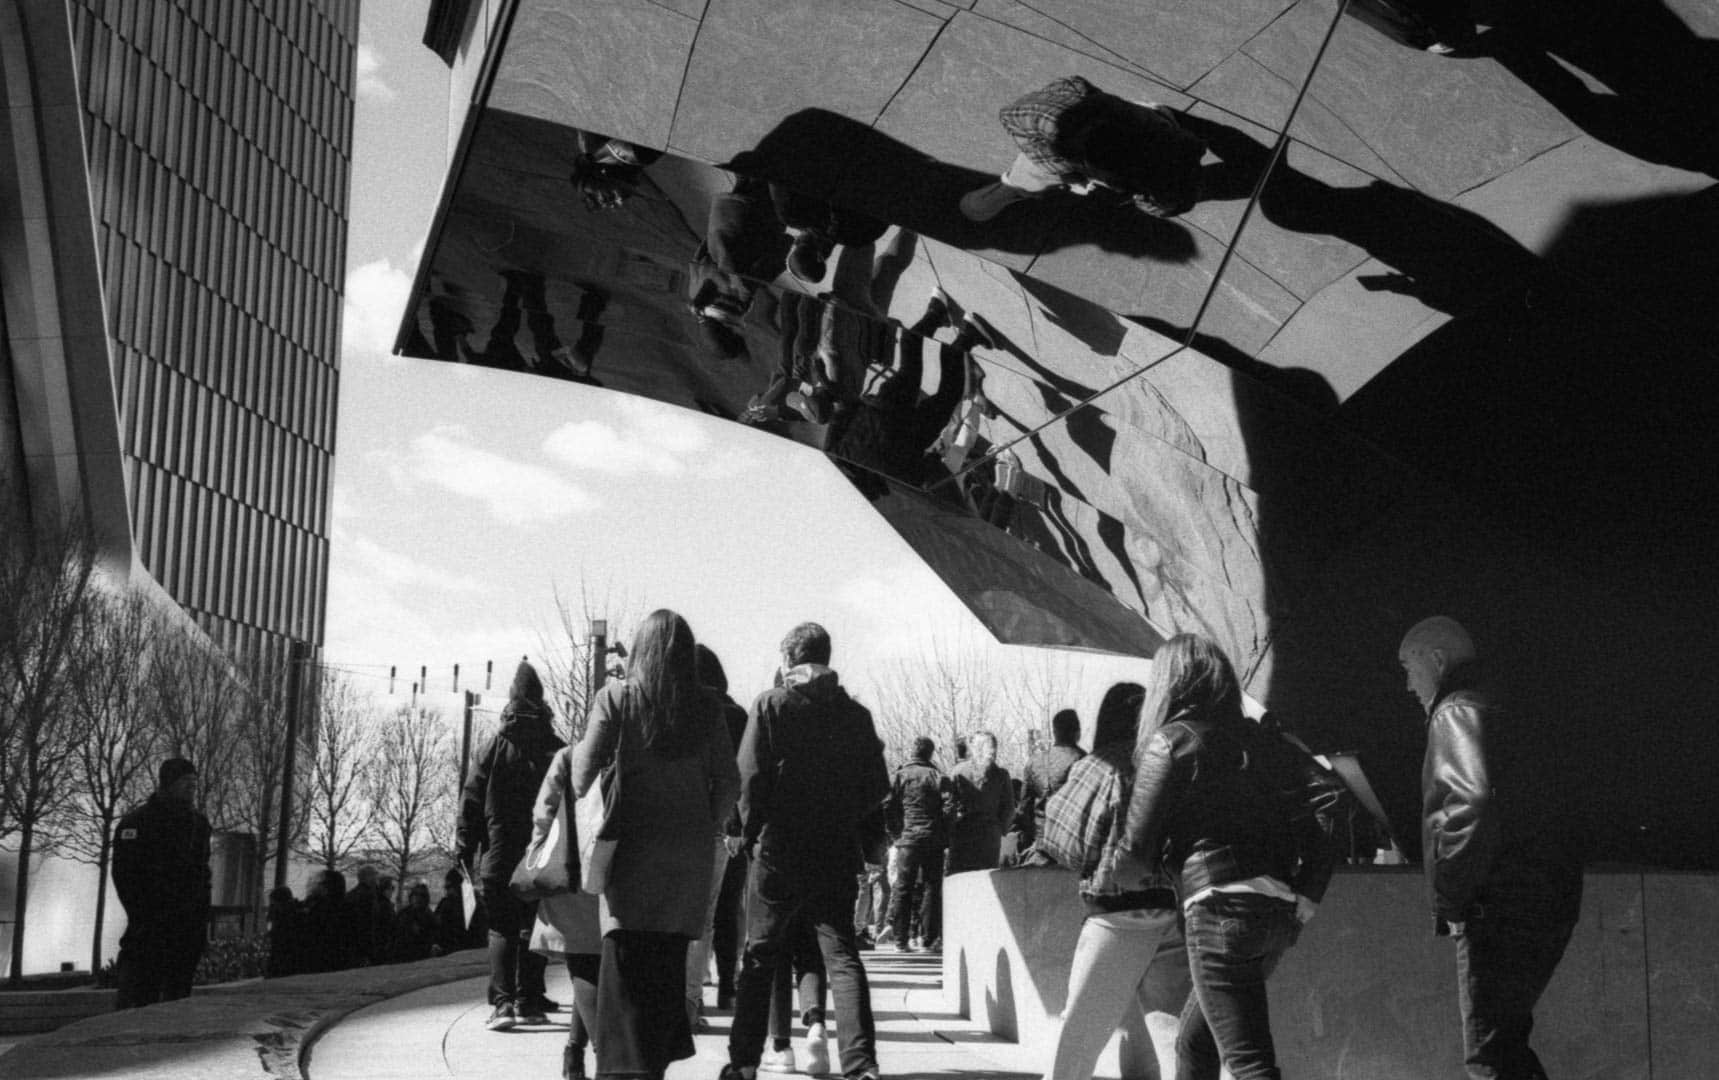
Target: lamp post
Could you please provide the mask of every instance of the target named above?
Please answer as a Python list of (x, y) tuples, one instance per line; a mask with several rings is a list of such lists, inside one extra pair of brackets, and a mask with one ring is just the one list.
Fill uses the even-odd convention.
[(590, 692), (593, 697), (602, 687), (606, 681), (607, 633), (607, 619), (590, 619), (588, 628), (589, 648), (589, 670)]

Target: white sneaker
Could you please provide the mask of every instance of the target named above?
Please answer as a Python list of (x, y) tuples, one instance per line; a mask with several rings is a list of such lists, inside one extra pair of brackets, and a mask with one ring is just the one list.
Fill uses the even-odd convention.
[(796, 1073), (794, 1053), (791, 1046), (778, 1050), (767, 1047), (762, 1054), (758, 1068), (760, 1072), (784, 1074)]
[(827, 1042), (828, 1036), (826, 1027), (822, 1022), (809, 1027), (804, 1043), (805, 1063), (804, 1073), (810, 1076), (819, 1077), (828, 1076), (831, 1069), (831, 1062)]

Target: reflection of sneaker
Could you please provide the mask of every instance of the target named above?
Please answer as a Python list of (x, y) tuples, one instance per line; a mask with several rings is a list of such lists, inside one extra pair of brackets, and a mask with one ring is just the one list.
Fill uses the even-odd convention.
[(785, 404), (810, 423), (822, 424), (828, 421), (828, 412), (827, 405), (817, 393), (808, 395), (797, 390), (786, 395)]
[(993, 327), (980, 315), (970, 311), (964, 318), (954, 344), (958, 347), (964, 347), (969, 350), (975, 346), (980, 346), (994, 351), (997, 347), (997, 334)]
[(495, 1031), (509, 1031), (516, 1025), (517, 1021), (512, 1004), (508, 1002), (499, 1002), (494, 1007), (485, 1025), (488, 1030)]
[(772, 1048), (767, 1048), (762, 1054), (758, 1068), (760, 1072), (765, 1072), (783, 1074), (793, 1074), (796, 1070), (793, 1050), (790, 1046), (779, 1050)]
[(827, 1042), (828, 1036), (826, 1027), (822, 1022), (809, 1027), (804, 1043), (805, 1063), (803, 1071), (806, 1075), (820, 1077), (829, 1075), (831, 1062)]
[(946, 326), (951, 325), (952, 304), (946, 292), (940, 287), (934, 287), (927, 304), (925, 315), (925, 321), (940, 326)]
[(963, 216), (976, 223), (989, 222), (1005, 209), (1016, 202), (1032, 197), (1031, 193), (1007, 184), (1000, 179), (963, 195), (959, 202), (959, 209)]

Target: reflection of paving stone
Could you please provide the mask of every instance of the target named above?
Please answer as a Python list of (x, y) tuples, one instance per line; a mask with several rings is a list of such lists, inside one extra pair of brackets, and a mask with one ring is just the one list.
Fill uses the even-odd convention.
[(1188, 0), (1142, 4), (1134, 0), (1037, 0), (1035, 7), (1093, 42), (1099, 42), (1174, 86), (1187, 88), (1277, 18), (1290, 3), (1286, 0), (1232, 0), (1219, 4)]
[[(647, 145), (660, 147), (668, 142), (686, 56), (699, 30), (695, 12), (680, 14), (650, 0), (623, 0), (604, 4), (521, 4), (509, 38), (509, 48), (491, 93), (490, 106), (628, 139)], [(625, 50), (614, 47), (619, 40), (627, 43)]]
[(673, 146), (705, 160), (723, 161), (756, 144), (779, 119), (811, 104), (870, 123), (885, 109), (941, 28), (943, 20), (890, 0), (851, 0), (837, 5), (781, 3), (777, 0), (725, 0), (707, 10), (685, 77), (672, 138)]

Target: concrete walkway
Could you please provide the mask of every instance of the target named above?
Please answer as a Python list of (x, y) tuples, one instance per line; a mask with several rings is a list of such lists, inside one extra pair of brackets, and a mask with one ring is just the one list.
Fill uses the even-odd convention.
[[(484, 1027), (486, 958), (480, 950), (417, 963), (201, 988), (189, 999), (144, 1009), (106, 1014), (13, 1044), (0, 1060), (0, 1075), (9, 1080), (92, 1080), (106, 1077), (145, 1080), (400, 1080), (408, 1078), (557, 1077), (566, 1035), (566, 1012), (546, 1026), (495, 1034)], [(1029, 1078), (1037, 1075), (1020, 1049), (947, 1012), (940, 989), (941, 964), (937, 956), (866, 953), (879, 1032), (879, 1058), (887, 1080), (973, 1075)], [(731, 1012), (709, 1010), (709, 1030), (696, 1038), (698, 1056), (670, 1067), (669, 1080), (714, 1079), (725, 1061)], [(557, 1001), (571, 1001), (565, 968), (552, 966), (548, 991)], [(715, 989), (707, 987), (707, 1005), (713, 1004)]]
[[(485, 1029), (484, 979), (473, 978), (419, 990), (360, 1009), (325, 1030), (303, 1056), (303, 1073), (312, 1080), (418, 1080), (422, 1078), (557, 1077), (566, 1036), (566, 1012), (554, 1014), (549, 1025), (498, 1033)], [(879, 1033), (879, 1062), (887, 1080), (965, 1075), (1032, 1077), (1016, 1046), (979, 1030), (947, 1012), (940, 991), (940, 961), (937, 957), (879, 952), (865, 954)], [(697, 1056), (670, 1067), (667, 1080), (714, 1080), (725, 1062), (731, 1012), (710, 1010), (708, 1031), (696, 1037)], [(564, 968), (551, 967), (548, 985), (551, 998), (566, 1003), (572, 996)], [(707, 1006), (713, 1002), (714, 989), (707, 986)]]

